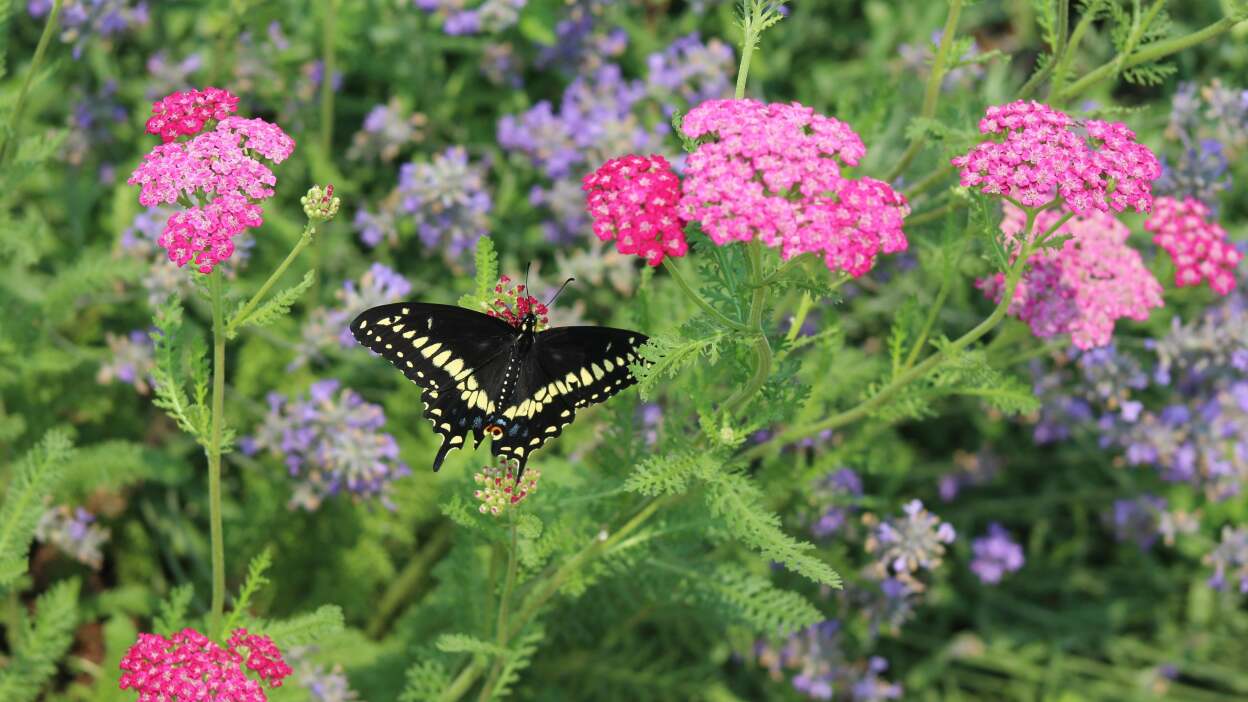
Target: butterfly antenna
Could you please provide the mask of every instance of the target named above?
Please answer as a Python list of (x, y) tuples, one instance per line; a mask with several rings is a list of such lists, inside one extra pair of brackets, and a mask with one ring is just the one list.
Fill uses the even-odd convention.
[(524, 289), (524, 295), (530, 295), (529, 282), (529, 274), (531, 270), (532, 264), (532, 260), (526, 264), (526, 271)]
[(569, 277), (561, 286), (552, 297), (546, 304), (546, 307), (551, 307), (557, 298), (570, 283), (575, 281), (575, 277)]

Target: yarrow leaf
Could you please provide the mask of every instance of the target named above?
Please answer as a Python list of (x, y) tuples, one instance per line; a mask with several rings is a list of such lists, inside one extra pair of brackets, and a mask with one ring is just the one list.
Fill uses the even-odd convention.
[(652, 337), (637, 350), (639, 354), (648, 364), (634, 364), (629, 368), (638, 381), (639, 393), (643, 400), (649, 399), (665, 379), (673, 378), (683, 368), (693, 363), (703, 356), (714, 362), (718, 357), (718, 346), (724, 335), (723, 332), (714, 332), (700, 338), (689, 339), (677, 333), (660, 334)]
[(167, 598), (160, 603), (158, 613), (153, 622), (153, 632), (165, 636), (169, 636), (187, 626), (188, 624), (187, 616), (190, 604), (194, 594), (194, 588), (189, 584), (183, 584), (172, 589)]
[(291, 308), (315, 282), (317, 271), (313, 269), (307, 272), (299, 283), (274, 294), (259, 307), (245, 317), (239, 318), (244, 304), (240, 304), (227, 324), (229, 338), (234, 338), (241, 327), (245, 326), (266, 327), (287, 316)]
[(67, 433), (60, 430), (52, 430), (17, 463), (12, 479), (6, 486), (3, 502), (0, 506), (0, 591), (26, 572), (28, 561), (27, 554), (38, 522), (45, 509), (44, 499), (51, 495), (62, 473), (62, 466), (72, 453), (72, 446)]
[(454, 633), (441, 635), (435, 643), (436, 649), (448, 653), (469, 653), (490, 656), (509, 656), (512, 650), (465, 634)]
[(690, 481), (704, 474), (713, 468), (715, 461), (705, 451), (690, 450), (662, 456), (652, 456), (642, 461), (624, 483), (625, 490), (649, 496), (684, 493), (687, 489)]
[(429, 660), (424, 660), (408, 668), (406, 674), (406, 683), (404, 689), (399, 698), (399, 702), (422, 702), (439, 698), (443, 691), (450, 685), (450, 677), (444, 665), (437, 661)]
[(344, 627), (344, 617), (342, 609), (335, 605), (323, 605), (314, 611), (296, 616), (280, 621), (262, 623), (257, 629), (269, 637), (283, 650), (296, 646), (311, 644), (322, 638), (342, 631)]
[(248, 573), (224, 627), (223, 631), (232, 631), (246, 612), (255, 593), (271, 582), (265, 575), (266, 571), (272, 566), (272, 559), (271, 550), (266, 547), (263, 551), (251, 560), (248, 567)]
[(77, 602), (80, 586), (77, 578), (58, 582), (37, 599), (33, 624), (22, 617), (20, 630), (9, 634), (16, 645), (6, 668), (0, 672), (0, 698), (6, 702), (32, 702), (39, 698), (46, 683), (56, 673), (57, 663), (70, 648), (78, 620)]

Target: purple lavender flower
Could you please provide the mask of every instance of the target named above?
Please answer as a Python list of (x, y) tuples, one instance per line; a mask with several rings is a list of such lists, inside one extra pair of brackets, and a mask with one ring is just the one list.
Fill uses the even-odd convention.
[[(87, 44), (94, 35), (104, 40), (129, 29), (146, 25), (149, 20), (147, 3), (142, 1), (136, 3), (131, 0), (65, 0), (60, 11), (59, 21), (61, 30), (60, 40), (64, 43), (73, 45), (72, 54), (75, 59), (79, 59)], [(28, 0), (27, 7), (30, 16), (38, 18), (47, 15), (53, 4), (50, 0)]]
[(963, 488), (984, 485), (992, 481), (999, 473), (1002, 467), (1002, 458), (986, 447), (974, 453), (959, 450), (954, 453), (954, 470), (942, 476), (939, 481), (939, 491), (942, 501), (951, 502)]
[(478, 239), (488, 233), (489, 215), (492, 208), (492, 197), (484, 184), (486, 166), (469, 163), (466, 151), (461, 147), (450, 147), (445, 152), (435, 155), (431, 162), (410, 162), (400, 167), (398, 187), (382, 204), (377, 214), (362, 209), (355, 217), (356, 227), (365, 243), (371, 245), (395, 238), (403, 223), (409, 221), (415, 226), (417, 234), (426, 248), (440, 249), (447, 261), (456, 261), (472, 250)]
[(151, 55), (146, 62), (146, 67), (149, 74), (146, 84), (145, 96), (150, 100), (155, 100), (173, 92), (190, 88), (193, 82), (190, 78), (201, 70), (203, 62), (199, 53), (191, 53), (179, 61), (171, 61), (166, 50), (162, 49)]
[(555, 30), (556, 39), (554, 43), (541, 49), (536, 62), (538, 69), (554, 67), (570, 67), (580, 74), (594, 72), (610, 59), (620, 56), (627, 46), (627, 33), (620, 28), (608, 29), (610, 24), (602, 21), (602, 15), (613, 0), (568, 0), (565, 16), (556, 23)]
[(35, 539), (41, 543), (53, 545), (76, 560), (97, 570), (103, 566), (103, 556), (101, 546), (109, 539), (110, 531), (95, 524), (96, 517), (82, 507), (72, 508), (62, 505), (47, 509), (36, 526)]
[(500, 32), (516, 24), (527, 0), (484, 0), (474, 7), (466, 8), (463, 0), (413, 0), (413, 4), (420, 10), (432, 14), (441, 19), (443, 31), (448, 35), (457, 36), (487, 33), (491, 34)]
[(135, 330), (124, 336), (106, 333), (106, 341), (112, 356), (102, 364), (97, 374), (97, 382), (104, 384), (119, 382), (131, 385), (141, 394), (146, 395), (149, 391), (149, 384), (154, 367), (153, 344), (147, 332), (140, 330)]
[(648, 69), (646, 82), (648, 91), (663, 105), (664, 111), (669, 116), (678, 108), (687, 109), (707, 100), (731, 97), (734, 88), (730, 80), (735, 62), (734, 52), (728, 45), (715, 38), (703, 44), (697, 32), (677, 39), (663, 51), (651, 54), (647, 60)]
[(1019, 570), (1024, 565), (1024, 556), (1022, 546), (1013, 541), (1009, 532), (999, 524), (994, 522), (989, 525), (988, 534), (972, 541), (972, 550), (975, 555), (970, 567), (983, 584), (998, 584), (1005, 574)]
[(652, 447), (657, 444), (659, 436), (659, 430), (662, 424), (663, 412), (661, 405), (657, 403), (644, 403), (637, 408), (638, 421), (640, 425), (643, 441), (647, 447)]
[(849, 699), (858, 702), (878, 702), (882, 700), (899, 699), (902, 693), (901, 686), (884, 681), (880, 676), (888, 667), (887, 660), (877, 656), (851, 662), (845, 655), (840, 623), (836, 620), (827, 620), (791, 635), (779, 648), (764, 640), (756, 644), (754, 653), (760, 665), (766, 668), (773, 679), (783, 680), (787, 671), (792, 671), (791, 684), (796, 691), (807, 698), (820, 700)]
[(350, 682), (341, 665), (336, 663), (331, 669), (313, 661), (312, 657), (317, 651), (316, 647), (308, 646), (299, 646), (291, 649), (286, 656), (287, 661), (295, 671), (295, 677), (298, 685), (308, 691), (311, 702), (353, 702), (360, 699), (357, 693), (350, 688)]
[(340, 386), (338, 380), (324, 380), (313, 384), (307, 396), (289, 400), (276, 392), (269, 395), (269, 413), (253, 435), (241, 444), (243, 451), (253, 455), (262, 450), (283, 458), (294, 484), (289, 507), (316, 510), (325, 499), (344, 491), (356, 499), (379, 499), (384, 506), (393, 509), (388, 493), (392, 481), (409, 473), (409, 467), (398, 459), (399, 447), (393, 436), (379, 431), (385, 423), (385, 415), (381, 406), (365, 402), (356, 392)]
[(871, 570), (881, 579), (891, 573), (913, 590), (922, 591), (923, 587), (913, 576), (921, 570), (933, 570), (940, 565), (946, 544), (952, 543), (956, 536), (952, 526), (926, 511), (921, 501), (915, 499), (906, 504), (903, 509), (905, 516), (896, 520), (887, 520), (880, 522), (865, 544), (866, 552), (874, 554), (876, 561)]
[(481, 59), (481, 72), (494, 85), (519, 89), (523, 84), (521, 73), (522, 68), (519, 62), (514, 46), (509, 42), (492, 43), (485, 47)]
[(1230, 188), (1229, 163), (1222, 143), (1214, 139), (1202, 139), (1191, 145), (1184, 144), (1179, 151), (1179, 156), (1172, 162), (1163, 154), (1161, 158), (1162, 174), (1154, 186), (1156, 194), (1170, 195), (1179, 199), (1193, 197), (1202, 201), (1216, 212), (1218, 208), (1219, 193)]
[(818, 479), (810, 495), (819, 510), (810, 527), (811, 533), (818, 538), (825, 538), (842, 530), (849, 522), (856, 508), (857, 499), (863, 495), (862, 481), (854, 471), (848, 468), (841, 468)]
[(117, 125), (125, 123), (128, 118), (127, 111), (117, 97), (117, 81), (108, 79), (96, 91), (84, 96), (75, 103), (71, 111), (63, 151), (66, 160), (70, 165), (81, 166), (92, 152), (113, 141), (113, 128)]
[(350, 321), (365, 309), (401, 300), (411, 293), (412, 287), (409, 281), (395, 271), (380, 263), (374, 263), (358, 282), (347, 280), (336, 294), (339, 305), (333, 308), (316, 308), (310, 313), (301, 333), (296, 356), (290, 365), (292, 369), (322, 358), (326, 350), (333, 347), (348, 348), (355, 346), (349, 327)]
[(392, 99), (388, 104), (373, 106), (365, 118), (362, 129), (354, 135), (352, 145), (347, 153), (347, 158), (355, 160), (380, 160), (386, 162), (393, 161), (404, 148), (423, 139), (422, 131), (427, 121), (422, 113), (412, 113), (396, 99)]
[(1165, 512), (1167, 504), (1166, 499), (1151, 495), (1142, 495), (1134, 498), (1114, 500), (1112, 512), (1109, 518), (1116, 537), (1120, 541), (1134, 541), (1140, 549), (1147, 550), (1155, 543), (1160, 532), (1161, 517)]
[(1209, 585), (1215, 589), (1224, 590), (1229, 586), (1228, 579), (1239, 580), (1236, 584), (1239, 593), (1248, 595), (1248, 527), (1232, 527), (1228, 525), (1223, 527), (1220, 544), (1203, 560), (1214, 567), (1214, 573), (1209, 580)]

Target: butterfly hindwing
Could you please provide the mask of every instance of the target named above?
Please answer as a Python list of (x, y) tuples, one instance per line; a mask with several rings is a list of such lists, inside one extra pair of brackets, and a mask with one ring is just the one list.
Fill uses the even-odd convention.
[(503, 411), (507, 425), (502, 436), (493, 440), (492, 452), (518, 460), (521, 474), (529, 456), (548, 441), (560, 435), (564, 427), (572, 422), (578, 409), (602, 402), (636, 382), (628, 368), (629, 364), (640, 361), (635, 350), (648, 339), (645, 335), (633, 331), (601, 327), (582, 326), (555, 328), (539, 333), (524, 361), (516, 393)]
[(384, 357), (423, 389), (424, 415), (444, 440), (434, 461), (434, 471), (438, 469), (449, 450), (462, 446), (470, 434), (478, 445), (483, 438), (486, 421), (495, 410), (495, 395), (502, 382), (517, 331), (502, 320), (461, 307), (415, 302), (402, 302), (372, 308), (358, 315), (349, 327), (358, 342)]

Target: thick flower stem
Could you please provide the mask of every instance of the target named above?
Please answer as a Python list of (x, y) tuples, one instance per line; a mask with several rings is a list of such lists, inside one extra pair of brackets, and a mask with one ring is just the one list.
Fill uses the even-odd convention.
[(704, 311), (725, 326), (739, 332), (744, 332), (749, 329), (743, 324), (730, 318), (715, 308), (695, 291), (684, 276), (677, 265), (669, 256), (662, 261), (664, 267), (689, 298), (693, 301)]
[(323, 5), (324, 10), (322, 20), (322, 55), (323, 67), (320, 96), (321, 146), (324, 158), (329, 158), (333, 147), (334, 118), (334, 102), (333, 75), (336, 69), (335, 44), (335, 30), (338, 0), (324, 0)]
[(770, 374), (772, 359), (772, 351), (762, 324), (762, 319), (768, 288), (761, 284), (762, 256), (762, 242), (755, 240), (749, 243), (749, 255), (751, 283), (754, 288), (748, 324), (751, 333), (756, 335), (754, 350), (755, 356), (754, 372), (745, 386), (724, 402), (725, 416), (731, 416), (762, 388)]
[(1243, 17), (1227, 16), (1195, 32), (1179, 37), (1152, 43), (1123, 59), (1111, 60), (1088, 73), (1078, 80), (1056, 93), (1056, 99), (1060, 102), (1067, 101), (1083, 92), (1093, 85), (1121, 70), (1157, 60), (1186, 49), (1218, 36), (1228, 31), (1240, 22), (1247, 21)]
[(27, 98), (31, 84), (43, 61), (49, 43), (55, 31), (63, 0), (55, 0), (50, 10), (31, 62), (17, 97), (11, 118), (8, 127), (9, 134), (0, 147), (0, 164), (5, 163), (11, 150), (11, 146), (17, 139), (27, 103)]
[(209, 465), (209, 502), (212, 578), (210, 630), (212, 638), (218, 639), (222, 634), (221, 628), (225, 596), (225, 553), (223, 536), (221, 475), (222, 471), (222, 449), (226, 335), (223, 310), (223, 270), (218, 266), (210, 275), (209, 281), (213, 322), (213, 366), (210, 437), (206, 451)]
[[(962, 0), (951, 0), (939, 47), (933, 60), (920, 113), (920, 118), (931, 118), (935, 113), (940, 93), (941, 85), (947, 72), (946, 67), (955, 38), (957, 26), (963, 4)], [(899, 176), (909, 165), (922, 149), (926, 140), (923, 131), (916, 135), (900, 158), (883, 180), (890, 182)]]
[(756, 445), (741, 456), (747, 460), (759, 457), (775, 446), (781, 446), (827, 430), (839, 428), (869, 416), (874, 410), (885, 404), (909, 384), (922, 378), (953, 356), (984, 336), (1003, 320), (1013, 299), (1015, 291), (1037, 242), (1043, 241), (1065, 222), (1066, 218), (1061, 219), (1033, 242), (1031, 236), (1038, 210), (1027, 207), (1027, 220), (1020, 239), (1024, 244), (1017, 258), (1007, 271), (1003, 293), (1000, 301), (989, 316), (964, 335), (916, 365), (899, 374), (875, 394), (852, 408), (808, 425), (792, 428), (780, 433), (768, 443)]
[(255, 310), (276, 283), (302, 251), (312, 242), (315, 234), (315, 222), (309, 221), (306, 225), (299, 240), (286, 257), (272, 273), (257, 292), (248, 301), (244, 306), (228, 323), (225, 328), (226, 334), (231, 337)]
[[(503, 590), (500, 596), (496, 629), (496, 644), (501, 649), (505, 649), (508, 644), (508, 618), (510, 601), (513, 594), (518, 563), (518, 539), (516, 518), (514, 508), (510, 513), (510, 542), (507, 568)], [(504, 654), (497, 654), (493, 667), (481, 692), (479, 700), (484, 702), (490, 699), (503, 667)]]

